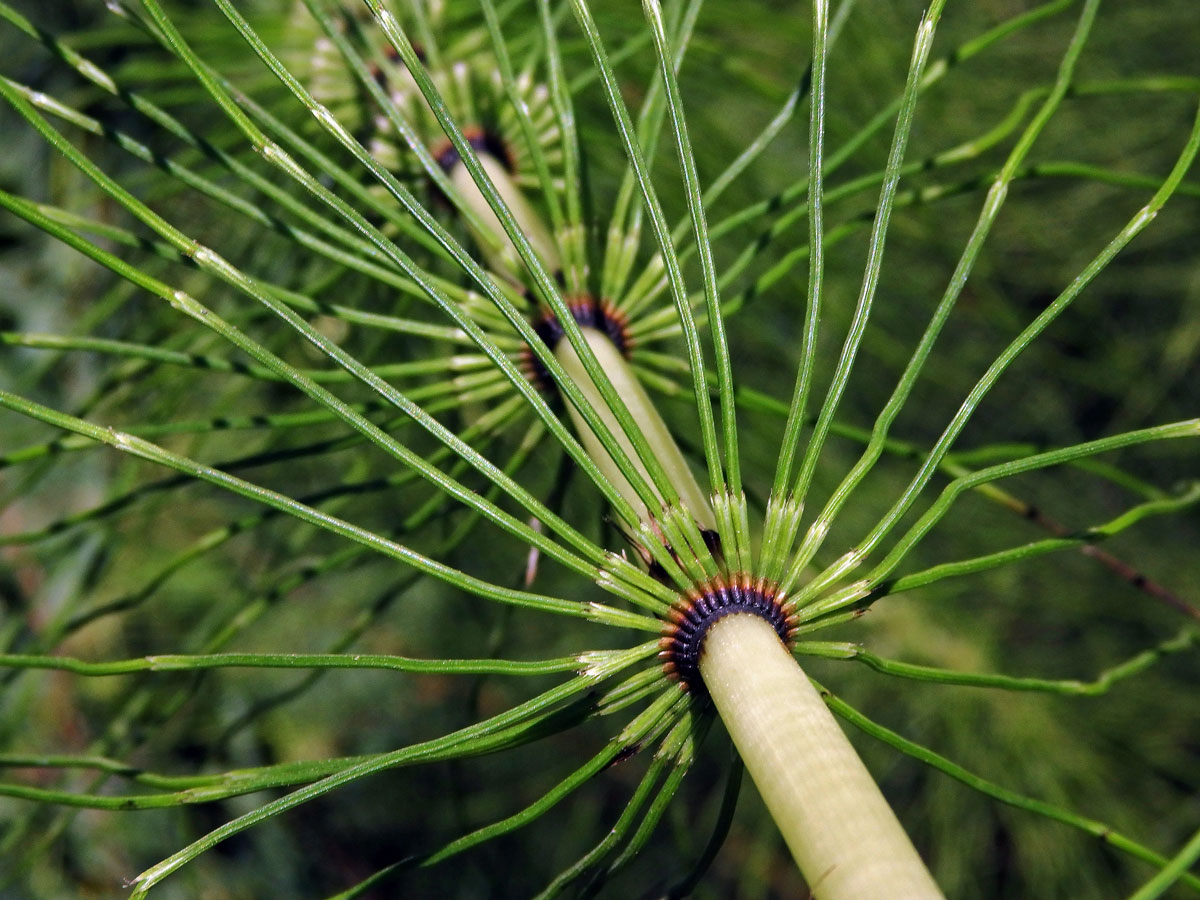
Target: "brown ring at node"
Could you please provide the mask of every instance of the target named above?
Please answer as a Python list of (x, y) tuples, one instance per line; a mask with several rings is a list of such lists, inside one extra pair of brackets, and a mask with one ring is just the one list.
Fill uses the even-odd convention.
[[(590, 327), (607, 335), (619, 352), (628, 360), (633, 346), (633, 341), (628, 332), (628, 321), (625, 315), (605, 300), (596, 301), (590, 297), (568, 298), (567, 305), (575, 322), (582, 327)], [(547, 393), (555, 393), (555, 386), (553, 380), (541, 362), (526, 344), (521, 351), (522, 367), (530, 381)], [(562, 325), (552, 311), (544, 310), (533, 324), (533, 328), (545, 344), (553, 351), (564, 337)]]
[(665, 672), (680, 683), (683, 688), (700, 697), (709, 696), (700, 675), (699, 664), (705, 639), (711, 626), (725, 616), (737, 613), (756, 615), (770, 624), (784, 643), (790, 647), (797, 622), (793, 605), (779, 593), (777, 586), (762, 579), (752, 579), (749, 575), (742, 574), (715, 580), (682, 596), (672, 608), (659, 643)]
[[(510, 174), (516, 173), (515, 161), (506, 141), (500, 134), (480, 126), (474, 125), (463, 129), (462, 134), (467, 143), (479, 154), (485, 153), (500, 162)], [(433, 158), (445, 172), (449, 172), (461, 159), (457, 150), (448, 138), (444, 138), (434, 144), (431, 150)]]
[[(377, 84), (382, 88), (388, 89), (391, 69), (407, 68), (400, 53), (392, 44), (388, 43), (382, 47), (382, 54), (386, 68), (378, 63), (373, 61), (368, 64), (368, 71)], [(418, 60), (423, 64), (427, 61), (426, 54), (422, 45), (414, 42), (413, 47)]]

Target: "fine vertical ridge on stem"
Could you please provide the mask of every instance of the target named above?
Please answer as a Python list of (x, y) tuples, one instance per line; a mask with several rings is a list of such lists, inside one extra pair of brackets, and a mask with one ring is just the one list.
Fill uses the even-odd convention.
[(943, 896), (873, 779), (819, 695), (769, 623), (754, 614), (731, 614), (713, 624), (702, 650), (700, 669), (703, 680), (748, 770), (816, 898), (820, 900), (940, 900)]

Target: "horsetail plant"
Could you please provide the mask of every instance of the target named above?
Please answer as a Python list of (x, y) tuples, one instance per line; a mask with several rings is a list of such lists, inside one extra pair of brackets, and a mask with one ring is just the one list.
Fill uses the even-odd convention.
[[(863, 9), (813, 0), (806, 64), (793, 70), (779, 110), (728, 154), (704, 131), (717, 125), (689, 95), (688, 59), (719, 46), (699, 2), (643, 1), (644, 23), (631, 32), (579, 0), (524, 5), (303, 1), (287, 13), (221, 0), (201, 12), (145, 0), (116, 4), (86, 32), (62, 37), (0, 1), (8, 39), (41, 63), (0, 74), (0, 92), (22, 134), (49, 147), (79, 196), (45, 203), (35, 183), (0, 190), (11, 219), (89, 263), (73, 290), (49, 284), (52, 332), (27, 331), (41, 286), (14, 304), (3, 383), (4, 549), (18, 615), (3, 623), (4, 796), (29, 802), (0, 815), (0, 876), (39, 897), (108, 877), (97, 862), (46, 865), (74, 841), (105, 843), (138, 868), (131, 895), (187, 895), (226, 877), (234, 894), (366, 896), (373, 889), (449, 895), (595, 895), (639, 865), (663, 897), (699, 892), (728, 832), (749, 827), (734, 809), (744, 764), (812, 896), (824, 899), (977, 895), (987, 847), (968, 838), (1002, 804), (1102, 844), (1061, 854), (1075, 896), (1090, 852), (1137, 898), (1198, 890), (1195, 810), (1183, 804), (1146, 840), (1061, 802), (1004, 786), (937, 751), (936, 711), (896, 729), (885, 691), (848, 702), (808, 678), (846, 682), (846, 660), (903, 680), (1045, 699), (1106, 695), (1125, 680), (1161, 678), (1181, 695), (1173, 721), (1189, 723), (1186, 661), (1194, 662), (1200, 612), (1187, 598), (1096, 543), (1167, 515), (1186, 548), (1200, 483), (1160, 486), (1200, 432), (1185, 403), (1137, 401), (1109, 429), (1059, 428), (1037, 443), (991, 422), (993, 397), (1129, 256), (1122, 251), (1158, 217), (1200, 194), (1187, 175), (1200, 147), (1200, 109), (1188, 127), (1173, 105), (1146, 171), (1033, 156), (1074, 103), (1127, 98), (1197, 107), (1200, 81), (1168, 72), (1087, 80), (1082, 73), (1105, 20), (1097, 0), (1046, 2), (935, 53), (945, 0), (921, 13), (902, 79), (859, 126), (843, 86), (865, 66), (839, 61), (839, 48), (870, 30)], [(906, 645), (903, 612), (973, 582), (1000, 594), (1044, 555), (1076, 548), (1093, 558), (1092, 575), (1139, 626), (1104, 651), (1096, 679), (995, 673), (987, 635), (958, 623), (939, 658), (930, 614)], [(1118, 214), (1037, 303), (986, 303), (1015, 194), (1051, 179), (1106, 194)], [(981, 111), (940, 146), (921, 116), (973, 61), (1001, 55), (1014, 37), (1056, 49), (1054, 70), (1032, 73), (994, 123)], [(354, 863), (302, 861), (278, 839), (310, 803), (330, 808), (365, 780), (405, 782)], [(971, 821), (939, 829), (936, 805), (896, 803), (917, 790), (888, 779), (871, 747), (864, 762), (834, 717), (974, 791)], [(888, 272), (925, 210), (958, 219), (973, 204), (961, 250), (928, 238), (948, 263), (906, 290)], [(289, 726), (286, 711), (334, 691), (326, 673), (362, 679), (364, 731)], [(171, 816), (172, 829), (126, 842), (92, 834), (78, 809)], [(521, 873), (486, 850), (512, 847), (569, 797), (579, 827), (549, 831)], [(73, 741), (24, 723), (53, 683), (88, 729)], [(710, 835), (697, 839), (693, 808), (710, 794), (717, 719), (734, 745)], [(1071, 528), (1022, 497), (1063, 477), (1108, 500), (1069, 506)], [(995, 870), (1046, 888), (1026, 840)], [(981, 303), (1005, 336), (982, 356), (968, 339)], [(1168, 343), (1179, 379), (1200, 342), (1193, 325)], [(1049, 577), (1039, 614), (1082, 614)], [(878, 607), (872, 640), (925, 663), (889, 657), (851, 639)], [(420, 765), (444, 780), (428, 797), (401, 769)], [(239, 839), (256, 848), (248, 871), (222, 860)], [(911, 439), (892, 431), (934, 396)], [(188, 741), (206, 750), (180, 775)], [(1178, 798), (1195, 779), (1167, 776)], [(476, 870), (438, 865), (462, 854)]]

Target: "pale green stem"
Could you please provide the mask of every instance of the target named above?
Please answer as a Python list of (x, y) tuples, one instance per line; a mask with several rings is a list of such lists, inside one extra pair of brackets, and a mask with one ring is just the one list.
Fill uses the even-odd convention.
[[(542, 221), (502, 163), (487, 152), (479, 152), (480, 163), (547, 270), (553, 273), (561, 270), (562, 265), (557, 245)], [(506, 234), (499, 220), (462, 162), (456, 162), (449, 173), (450, 180), (468, 206), (490, 229), (491, 235), (473, 235), (484, 249), (490, 266), (500, 271), (513, 272), (520, 271), (520, 258), (510, 238)], [(498, 249), (493, 243), (498, 240)]]
[(943, 896), (882, 794), (820, 696), (769, 623), (756, 615), (732, 614), (717, 621), (710, 630), (702, 650), (699, 670), (731, 737), (817, 900), (940, 900)]
[[(606, 334), (590, 327), (582, 327), (582, 334), (638, 425), (689, 513), (701, 528), (716, 531), (716, 523), (709, 503), (661, 416), (621, 352)], [(592, 381), (588, 376), (578, 355), (569, 343), (563, 339), (555, 350), (556, 357), (612, 432), (622, 448), (649, 484), (650, 478), (644, 466)], [(628, 500), (643, 521), (659, 518), (659, 510), (649, 510), (611, 459), (601, 443), (574, 408), (568, 404), (568, 411), (584, 447), (614, 487)]]

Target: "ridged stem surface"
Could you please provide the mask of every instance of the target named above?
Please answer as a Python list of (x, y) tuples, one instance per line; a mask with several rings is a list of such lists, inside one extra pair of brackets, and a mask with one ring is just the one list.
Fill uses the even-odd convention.
[[(479, 154), (480, 164), (488, 175), (532, 246), (549, 271), (554, 272), (562, 267), (557, 245), (544, 224), (502, 163), (485, 151)], [(521, 264), (515, 247), (465, 166), (458, 162), (449, 171), (450, 180), (474, 213), (489, 226), (500, 242), (499, 251), (485, 250), (490, 265), (505, 271), (522, 271)], [(490, 245), (488, 240), (477, 235), (478, 242), (487, 249)]]
[[(715, 530), (716, 526), (709, 503), (661, 416), (622, 354), (606, 334), (593, 328), (583, 326), (582, 333), (637, 424), (691, 515), (702, 528)], [(568, 341), (562, 339), (555, 350), (556, 357), (598, 412), (645, 480), (650, 483), (650, 476), (592, 381)], [(616, 489), (625, 497), (644, 520), (650, 512), (577, 411), (568, 404), (568, 410), (582, 443)]]
[(879, 789), (820, 696), (773, 629), (762, 617), (733, 613), (711, 625), (700, 660), (701, 676), (752, 778), (817, 899), (826, 900), (942, 900), (942, 894)]

